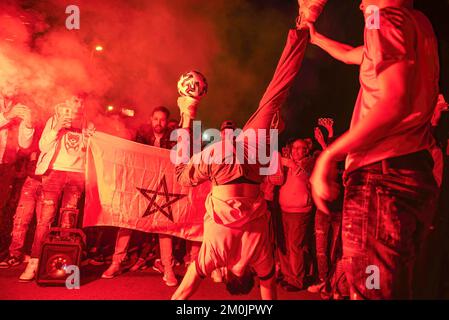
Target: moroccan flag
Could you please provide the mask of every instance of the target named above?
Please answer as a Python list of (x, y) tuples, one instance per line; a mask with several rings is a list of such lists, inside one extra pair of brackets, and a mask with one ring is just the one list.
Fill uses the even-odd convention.
[(176, 183), (174, 166), (170, 160), (170, 150), (148, 146), (119, 138), (97, 131), (89, 140), (86, 164), (86, 195), (83, 226), (111, 226), (128, 228), (147, 232), (168, 234), (190, 240), (201, 241), (203, 232), (203, 219), (205, 212), (205, 200), (211, 185), (205, 184), (195, 188), (183, 187)]

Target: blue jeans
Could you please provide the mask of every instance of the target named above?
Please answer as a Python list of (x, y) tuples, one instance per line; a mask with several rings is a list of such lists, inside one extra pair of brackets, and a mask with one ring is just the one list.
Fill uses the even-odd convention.
[(14, 223), (11, 242), (9, 249), (10, 255), (19, 257), (23, 255), (23, 249), (29, 227), (30, 224), (34, 216), (34, 212), (36, 211), (36, 216), (40, 216), (41, 204), (41, 189), (42, 185), (41, 180), (32, 177), (28, 177), (25, 182), (22, 188), (20, 198), (14, 217)]
[(387, 160), (364, 167), (348, 174), (345, 178), (345, 193), (342, 229), (343, 253), (343, 262), (346, 275), (350, 288), (351, 299), (410, 299), (412, 295), (412, 272), (419, 246), (423, 241), (433, 222), (439, 190), (432, 173), (433, 161), (426, 151)]
[(281, 270), (284, 280), (290, 284), (299, 288), (304, 288), (308, 267), (308, 263), (311, 257), (310, 246), (310, 237), (312, 224), (314, 216), (312, 211), (304, 213), (282, 213), (282, 218), (285, 241), (285, 250), (279, 249), (279, 257)]
[(46, 235), (50, 228), (57, 214), (57, 209), (60, 197), (63, 191), (63, 197), (61, 207), (64, 208), (77, 208), (78, 203), (84, 189), (84, 181), (85, 183), (84, 173), (51, 170), (42, 177), (42, 206), (39, 214), (37, 214), (37, 222), (35, 235), (31, 255), (32, 258), (39, 258), (41, 249)]
[(9, 235), (11, 231), (12, 223), (12, 215), (13, 213), (10, 207), (11, 207), (10, 201), (12, 197), (15, 173), (15, 168), (13, 164), (0, 164), (0, 259), (3, 252), (6, 252), (9, 242)]
[(338, 258), (337, 251), (341, 251), (341, 247), (339, 244), (341, 221), (341, 212), (331, 212), (331, 214), (327, 214), (317, 209), (315, 217), (315, 231), (316, 251), (316, 255), (318, 270), (318, 274), (320, 282), (328, 281), (329, 272), (332, 266), (336, 264)]

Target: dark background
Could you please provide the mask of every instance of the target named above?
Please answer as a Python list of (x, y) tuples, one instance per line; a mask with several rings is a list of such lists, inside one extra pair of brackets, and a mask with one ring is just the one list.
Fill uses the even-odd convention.
[[(126, 0), (90, 0), (6, 1), (14, 4), (26, 14), (32, 12), (47, 27), (35, 28), (29, 42), (30, 60), (45, 53), (45, 59), (28, 65), (60, 63), (54, 74), (67, 73), (65, 67), (77, 59), (81, 66), (75, 70), (72, 87), (85, 85), (94, 95), (96, 112), (110, 104), (131, 106), (137, 109), (136, 125), (147, 121), (151, 108), (162, 104), (168, 106), (175, 118), (178, 113), (176, 105), (176, 83), (179, 75), (189, 69), (198, 69), (206, 75), (209, 83), (209, 92), (198, 112), (206, 127), (218, 127), (224, 119), (234, 119), (240, 128), (256, 108), (259, 100), (272, 76), (283, 48), (288, 30), (293, 27), (297, 11), (297, 0)], [(318, 117), (334, 117), (337, 135), (347, 130), (358, 91), (358, 66), (348, 66), (333, 59), (317, 47), (310, 45), (302, 68), (283, 113), (287, 127), (280, 140), (293, 136), (311, 137)], [(355, 46), (363, 44), (363, 16), (359, 9), (360, 0), (329, 0), (324, 12), (317, 22), (317, 31), (334, 39)], [(441, 91), (449, 99), (449, 0), (415, 0), (415, 7), (425, 13), (432, 22), (439, 41), (441, 65)], [(65, 6), (76, 3), (81, 9), (81, 29), (72, 33), (64, 28)], [(61, 100), (51, 89), (39, 105), (52, 113), (51, 105)], [(52, 88), (70, 87), (66, 77), (55, 77)], [(91, 47), (100, 42), (105, 48), (104, 53), (93, 55)], [(39, 94), (46, 91), (38, 87), (29, 89)], [(81, 72), (82, 67), (92, 73), (87, 76)]]

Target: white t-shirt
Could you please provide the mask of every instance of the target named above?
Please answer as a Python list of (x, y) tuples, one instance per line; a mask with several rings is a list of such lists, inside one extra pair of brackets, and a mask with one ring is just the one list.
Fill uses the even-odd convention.
[(84, 172), (86, 154), (86, 150), (87, 142), (81, 132), (67, 131), (61, 138), (60, 142), (56, 148), (55, 157), (51, 164), (49, 168), (56, 170), (72, 172)]

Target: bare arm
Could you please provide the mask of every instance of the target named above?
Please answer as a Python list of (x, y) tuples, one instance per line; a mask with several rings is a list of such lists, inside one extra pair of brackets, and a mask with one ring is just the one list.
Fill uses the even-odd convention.
[(190, 263), (190, 265), (180, 285), (176, 291), (171, 298), (171, 300), (185, 300), (192, 296), (195, 291), (197, 290), (202, 280), (196, 271), (196, 262)]
[(378, 80), (380, 88), (379, 97), (381, 97), (371, 111), (350, 130), (332, 144), (325, 152), (332, 154), (332, 158), (340, 158), (349, 152), (357, 152), (362, 151), (384, 136), (393, 127), (397, 124), (409, 114), (410, 102), (408, 97), (409, 81), (412, 77), (411, 63), (407, 61), (402, 61), (391, 65), (378, 75)]
[(347, 64), (360, 65), (363, 59), (363, 53), (364, 47), (362, 46), (354, 48), (354, 47), (332, 40), (317, 32), (313, 24), (308, 24), (310, 32), (311, 38), (311, 43), (316, 45), (328, 53), (334, 58)]

